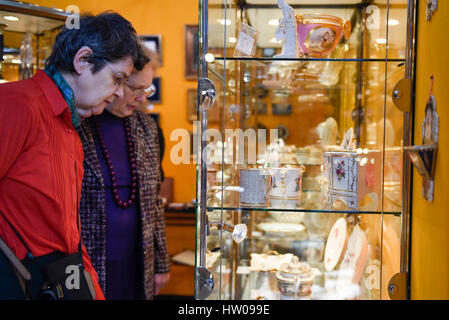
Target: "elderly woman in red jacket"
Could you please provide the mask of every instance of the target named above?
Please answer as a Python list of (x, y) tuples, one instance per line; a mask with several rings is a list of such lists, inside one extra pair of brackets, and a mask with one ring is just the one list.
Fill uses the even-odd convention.
[[(101, 113), (108, 103), (123, 96), (123, 86), (134, 67), (142, 68), (142, 53), (134, 30), (129, 22), (116, 13), (108, 13), (95, 16), (87, 15), (80, 18), (80, 29), (64, 29), (58, 34), (45, 71), (38, 71), (32, 79), (0, 85), (0, 238), (31, 273), (31, 279), (24, 285), (26, 278), (10, 265), (11, 260), (3, 249), (0, 253), (0, 299), (36, 299), (41, 297), (41, 289), (53, 274), (44, 267), (71, 254), (82, 252), (82, 263), (92, 278), (96, 299), (104, 299), (103, 293), (97, 282), (97, 275), (85, 250), (80, 241), (79, 216), (77, 211), (80, 195), (83, 172), (83, 151), (80, 139), (74, 129), (80, 125), (81, 118)], [(54, 290), (58, 298), (64, 298), (60, 290)]]
[(157, 126), (152, 117), (137, 110), (137, 106), (153, 93), (152, 86), (154, 68), (153, 61), (146, 64), (142, 71), (134, 71), (125, 85), (123, 97), (108, 105), (102, 114), (83, 121), (79, 131), (84, 147), (85, 158), (84, 165), (85, 174), (82, 187), (81, 210), (83, 240), (99, 278), (99, 282), (105, 293), (106, 299), (121, 300), (152, 299), (169, 279), (169, 260), (165, 234), (164, 212), (160, 195), (161, 180), (160, 159), (160, 150)]

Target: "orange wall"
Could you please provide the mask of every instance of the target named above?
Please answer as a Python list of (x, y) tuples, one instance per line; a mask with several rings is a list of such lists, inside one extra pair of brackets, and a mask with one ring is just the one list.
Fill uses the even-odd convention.
[(429, 93), (431, 75), (435, 76), (434, 93), (436, 98), (440, 124), (439, 143), (435, 182), (434, 202), (430, 203), (422, 198), (422, 179), (414, 168), (412, 214), (411, 287), (412, 299), (449, 299), (449, 208), (448, 201), (449, 179), (449, 167), (446, 162), (449, 157), (449, 125), (448, 121), (449, 113), (449, 92), (448, 88), (449, 80), (449, 35), (447, 31), (449, 27), (449, 22), (447, 18), (449, 14), (449, 1), (438, 1), (439, 8), (430, 22), (426, 22), (426, 0), (420, 0), (418, 37), (417, 78), (415, 119), (415, 144), (421, 144), (421, 126), (424, 119), (424, 110)]
[(139, 35), (150, 34), (162, 34), (162, 53), (163, 65), (158, 72), (161, 78), (162, 94), (162, 104), (156, 105), (153, 111), (161, 114), (161, 126), (164, 133), (166, 145), (163, 163), (164, 172), (166, 177), (174, 177), (174, 202), (188, 202), (195, 198), (196, 178), (195, 165), (173, 165), (170, 160), (170, 149), (177, 142), (170, 142), (170, 133), (177, 128), (184, 128), (192, 132), (192, 124), (186, 121), (186, 93), (188, 88), (196, 88), (196, 81), (187, 81), (184, 77), (184, 25), (189, 24), (198, 24), (198, 0), (112, 0), (106, 1), (84, 0), (29, 0), (32, 2), (43, 6), (64, 9), (70, 5), (76, 5), (83, 11), (98, 13), (108, 10), (114, 10), (122, 15), (131, 22)]

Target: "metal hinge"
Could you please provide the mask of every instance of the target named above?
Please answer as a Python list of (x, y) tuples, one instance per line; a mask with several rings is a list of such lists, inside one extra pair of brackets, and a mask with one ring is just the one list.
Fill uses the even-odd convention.
[(200, 103), (198, 107), (199, 107), (200, 111), (206, 111), (212, 108), (213, 105), (215, 100), (216, 94), (216, 89), (214, 84), (210, 79), (206, 78), (201, 78), (198, 80), (198, 84), (200, 96)]
[(200, 300), (203, 300), (210, 296), (214, 289), (214, 280), (212, 274), (207, 268), (203, 267), (198, 267), (196, 270), (196, 298)]
[(388, 292), (391, 300), (406, 300), (407, 298), (407, 273), (398, 273), (393, 276), (389, 282), (388, 287)]

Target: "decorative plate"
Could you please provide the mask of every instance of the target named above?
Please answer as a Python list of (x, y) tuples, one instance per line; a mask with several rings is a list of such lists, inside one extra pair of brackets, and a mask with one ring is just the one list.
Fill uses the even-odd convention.
[(306, 227), (302, 224), (290, 223), (270, 222), (267, 222), (265, 223), (261, 223), (257, 226), (260, 230), (264, 231), (265, 235), (270, 236), (291, 236), (296, 235), (304, 231)]
[(324, 264), (326, 271), (332, 271), (336, 267), (340, 260), (343, 254), (344, 250), (346, 246), (347, 238), (347, 224), (345, 218), (339, 218), (335, 223), (331, 229), (327, 240), (326, 245), (324, 256)]

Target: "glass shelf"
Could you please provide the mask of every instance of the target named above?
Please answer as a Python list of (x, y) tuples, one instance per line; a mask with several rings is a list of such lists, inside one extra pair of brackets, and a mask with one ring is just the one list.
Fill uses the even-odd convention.
[(387, 57), (383, 59), (381, 58), (281, 58), (259, 57), (215, 57), (215, 60), (222, 61), (228, 60), (233, 61), (260, 61), (264, 62), (287, 61), (302, 61), (306, 62), (310, 61), (311, 62), (315, 61), (330, 62), (392, 62), (405, 63), (406, 61), (405, 59), (393, 58), (389, 58)]
[(384, 214), (386, 215), (401, 216), (401, 212), (364, 211), (353, 211), (347, 210), (343, 211), (333, 210), (314, 210), (298, 208), (288, 208), (264, 207), (250, 207), (238, 206), (236, 207), (207, 207), (207, 211), (221, 210), (228, 211), (250, 211), (267, 212), (271, 211), (278, 212), (287, 212), (310, 213), (318, 213), (341, 214), (346, 214), (377, 215)]

